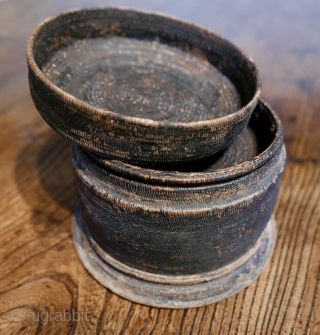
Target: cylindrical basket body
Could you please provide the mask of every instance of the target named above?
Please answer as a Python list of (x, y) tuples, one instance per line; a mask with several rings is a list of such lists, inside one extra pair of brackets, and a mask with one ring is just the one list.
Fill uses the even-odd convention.
[[(237, 168), (238, 177), (234, 177), (234, 166), (228, 169), (216, 171), (216, 175), (208, 173), (208, 180), (193, 178), (197, 173), (190, 173), (189, 181), (180, 177), (172, 180), (174, 185), (161, 184), (165, 171), (148, 170), (148, 181), (143, 179), (146, 169), (126, 164), (126, 169), (132, 169), (130, 176), (118, 173), (115, 160), (110, 166), (93, 158), (92, 154), (77, 146), (73, 146), (73, 160), (80, 201), (80, 205), (76, 215), (76, 229), (81, 231), (86, 240), (87, 247), (81, 247), (80, 256), (84, 248), (90, 248), (89, 254), (99, 258), (99, 265), (91, 265), (97, 261), (87, 261), (87, 268), (108, 266), (108, 280), (102, 278), (98, 279), (119, 294), (136, 301), (161, 307), (188, 307), (202, 305), (230, 295), (246, 285), (257, 276), (270, 255), (274, 241), (271, 218), (277, 197), (286, 157), (281, 124), (276, 114), (264, 103), (260, 102), (251, 120), (250, 124), (257, 137), (257, 142), (260, 152), (253, 160), (240, 164)], [(119, 289), (109, 284), (111, 271), (114, 280), (118, 277), (123, 278), (123, 287)], [(225, 177), (230, 170), (230, 178)]]

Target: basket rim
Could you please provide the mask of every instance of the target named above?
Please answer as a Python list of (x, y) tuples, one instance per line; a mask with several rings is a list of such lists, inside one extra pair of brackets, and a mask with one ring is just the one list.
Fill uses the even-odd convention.
[(89, 156), (106, 168), (113, 172), (117, 173), (122, 176), (131, 178), (137, 181), (154, 184), (163, 185), (187, 186), (213, 183), (231, 180), (240, 177), (253, 171), (267, 163), (282, 148), (283, 140), (283, 127), (280, 118), (270, 105), (263, 100), (260, 99), (256, 108), (265, 108), (267, 112), (271, 115), (274, 124), (276, 128), (274, 138), (267, 148), (250, 160), (241, 163), (234, 166), (209, 172), (191, 172), (165, 171), (148, 168), (113, 159), (109, 159), (89, 151), (86, 151)]
[[(246, 116), (250, 110), (252, 110), (257, 103), (261, 94), (261, 81), (259, 72), (252, 58), (249, 57), (241, 50), (232, 43), (214, 32), (198, 24), (193, 23), (168, 14), (146, 10), (136, 9), (128, 7), (95, 7), (91, 8), (78, 8), (66, 11), (48, 18), (41, 22), (32, 33), (28, 41), (26, 54), (27, 58), (28, 68), (36, 78), (40, 82), (48, 89), (64, 101), (67, 106), (75, 107), (91, 116), (93, 119), (98, 115), (108, 116), (110, 119), (127, 122), (133, 125), (137, 125), (158, 128), (179, 128), (192, 129), (196, 130), (205, 127), (216, 128), (222, 124), (234, 122)], [(39, 67), (34, 57), (35, 43), (40, 33), (51, 23), (65, 16), (88, 12), (93, 12), (98, 10), (106, 11), (113, 10), (117, 10), (129, 13), (143, 13), (155, 17), (161, 17), (173, 22), (179, 22), (190, 29), (196, 30), (221, 40), (236, 51), (240, 56), (247, 60), (252, 69), (252, 75), (256, 83), (255, 92), (250, 101), (240, 109), (230, 114), (210, 120), (204, 120), (188, 122), (181, 122), (157, 121), (152, 119), (136, 117), (120, 114), (101, 107), (97, 107), (80, 99), (73, 96), (57, 86), (50, 80), (46, 76)]]

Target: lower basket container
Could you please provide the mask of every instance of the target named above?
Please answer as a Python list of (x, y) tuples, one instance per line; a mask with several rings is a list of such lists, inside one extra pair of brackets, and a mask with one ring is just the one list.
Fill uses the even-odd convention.
[(272, 214), (278, 193), (286, 157), (281, 123), (275, 112), (261, 100), (252, 115), (249, 126), (236, 142), (223, 152), (204, 160), (189, 165), (165, 167), (161, 166), (136, 166), (114, 160), (109, 160), (88, 152), (77, 146), (73, 146), (73, 161), (80, 201), (74, 217), (74, 240), (80, 258), (87, 270), (101, 283), (114, 292), (130, 300), (147, 305), (170, 308), (184, 308), (202, 306), (228, 297), (248, 285), (261, 271), (272, 253), (275, 237), (275, 226)]

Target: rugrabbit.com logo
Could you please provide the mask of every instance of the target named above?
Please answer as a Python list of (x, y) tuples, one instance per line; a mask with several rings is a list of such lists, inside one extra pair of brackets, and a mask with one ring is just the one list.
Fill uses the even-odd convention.
[(73, 309), (69, 311), (64, 309), (63, 311), (48, 312), (48, 311), (44, 312), (28, 311), (27, 313), (23, 313), (21, 309), (13, 309), (10, 314), (12, 320), (16, 322), (23, 320), (38, 322), (41, 322), (42, 324), (46, 324), (50, 322), (64, 322), (77, 321), (75, 322), (89, 321), (89, 311), (82, 311), (80, 312)]

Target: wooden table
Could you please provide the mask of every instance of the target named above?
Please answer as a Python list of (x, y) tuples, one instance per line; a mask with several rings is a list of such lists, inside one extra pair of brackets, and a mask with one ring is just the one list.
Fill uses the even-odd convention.
[[(212, 1), (208, 0), (150, 1), (143, 0), (135, 1), (135, 7), (146, 8), (170, 13), (203, 25), (227, 37), (253, 57), (261, 71), (264, 97), (279, 112), (284, 125), (288, 159), (275, 213), (278, 227), (278, 239), (271, 262), (252, 285), (231, 298), (206, 307), (186, 310), (172, 310), (151, 308), (130, 302), (115, 295), (98, 284), (84, 269), (75, 252), (71, 232), (71, 218), (77, 201), (70, 157), (70, 143), (50, 129), (39, 115), (32, 103), (28, 89), (25, 51), (27, 38), (38, 23), (48, 16), (69, 8), (99, 5), (134, 5), (129, 1), (92, 1), (84, 0), (58, 1), (12, 0), (0, 2), (0, 187), (0, 334), (200, 334), (320, 334), (320, 130), (320, 5), (318, 0)], [(65, 310), (86, 313), (80, 321), (59, 321), (56, 314)], [(53, 320), (45, 320), (51, 311)]]

